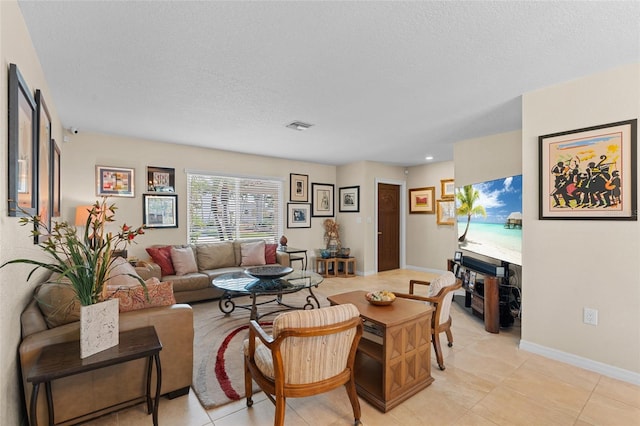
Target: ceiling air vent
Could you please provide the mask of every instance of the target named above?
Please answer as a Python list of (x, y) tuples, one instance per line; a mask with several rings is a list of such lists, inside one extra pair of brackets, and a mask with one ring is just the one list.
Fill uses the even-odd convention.
[(299, 121), (295, 121), (285, 126), (288, 128), (295, 130), (302, 131), (307, 129), (314, 125), (307, 123), (306, 123)]

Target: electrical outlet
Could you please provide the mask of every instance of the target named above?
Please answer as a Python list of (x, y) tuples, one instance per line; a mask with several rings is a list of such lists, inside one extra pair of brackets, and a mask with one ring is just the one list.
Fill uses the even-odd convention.
[(589, 308), (585, 307), (583, 310), (583, 322), (586, 324), (594, 325), (594, 326), (598, 324), (598, 311), (597, 309)]

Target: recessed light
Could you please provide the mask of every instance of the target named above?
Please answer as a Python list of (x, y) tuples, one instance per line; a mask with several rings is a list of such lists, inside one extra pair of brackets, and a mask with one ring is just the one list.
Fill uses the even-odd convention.
[(285, 127), (295, 130), (302, 131), (307, 129), (314, 125), (312, 124), (311, 124), (299, 121), (295, 121), (290, 123)]
[(425, 160), (432, 160), (435, 158), (432, 156), (427, 156), (426, 155)]

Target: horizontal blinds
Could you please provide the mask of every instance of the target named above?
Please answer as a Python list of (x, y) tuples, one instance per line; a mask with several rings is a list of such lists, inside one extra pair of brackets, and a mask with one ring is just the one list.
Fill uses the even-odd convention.
[(281, 224), (282, 200), (282, 181), (261, 178), (220, 176), (194, 173), (187, 173), (188, 201), (188, 237), (191, 244), (229, 240), (258, 238), (276, 242), (282, 233)]

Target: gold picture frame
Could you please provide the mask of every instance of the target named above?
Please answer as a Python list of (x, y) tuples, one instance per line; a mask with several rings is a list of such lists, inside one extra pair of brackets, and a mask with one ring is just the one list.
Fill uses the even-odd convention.
[(456, 220), (455, 201), (451, 199), (441, 200), (437, 200), (437, 225), (454, 225)]
[(441, 183), (441, 198), (444, 199), (453, 199), (455, 195), (455, 186), (454, 179), (444, 179), (440, 181)]
[(433, 214), (435, 211), (434, 197), (435, 199), (435, 187), (431, 187), (413, 188), (409, 189), (409, 209), (410, 214)]

